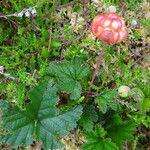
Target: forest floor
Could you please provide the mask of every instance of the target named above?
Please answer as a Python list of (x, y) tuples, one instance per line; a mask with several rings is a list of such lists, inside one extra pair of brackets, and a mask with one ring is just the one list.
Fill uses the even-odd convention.
[[(81, 56), (89, 63), (91, 67), (95, 68), (95, 57), (99, 47), (94, 43), (101, 44), (91, 32), (91, 22), (95, 15), (112, 11), (116, 11), (118, 13), (124, 18), (129, 34), (123, 43), (114, 45), (108, 49), (104, 57), (109, 59), (104, 61), (103, 62), (102, 67), (105, 73), (111, 76), (114, 70), (119, 74), (113, 67), (111, 68), (108, 67), (110, 53), (113, 54), (113, 62), (121, 59), (130, 66), (131, 70), (141, 67), (148, 73), (149, 71), (149, 78), (142, 78), (146, 82), (150, 82), (150, 2), (143, 0), (129, 0), (120, 2), (105, 0), (88, 0), (65, 2), (65, 1), (53, 3), (42, 2), (42, 1), (34, 5), (34, 0), (27, 3), (23, 2), (19, 3), (14, 1), (2, 0), (0, 3), (0, 75), (0, 99), (4, 101), (4, 99), (21, 107), (27, 97), (26, 93), (30, 88), (34, 87), (45, 74), (45, 69), (48, 65), (50, 61), (60, 61), (64, 59), (70, 59), (75, 56)], [(62, 141), (65, 145), (64, 150), (81, 150), (81, 145), (85, 142), (85, 138), (81, 134), (79, 130), (62, 139)], [(141, 143), (146, 140), (146, 150), (150, 150), (149, 139), (150, 139), (149, 131), (144, 130), (142, 133), (147, 134), (149, 138), (141, 140)], [(124, 82), (132, 84), (132, 79), (125, 77), (123, 81), (118, 81), (114, 85), (120, 85)], [(1, 146), (1, 150), (13, 149), (5, 144)], [(105, 84), (110, 83), (109, 79), (103, 75), (102, 75), (106, 82)], [(28, 150), (37, 150), (33, 144)], [(134, 78), (140, 78), (138, 70)], [(130, 71), (125, 70), (124, 74), (129, 74)], [(139, 147), (144, 150), (143, 148), (139, 143)], [(142, 73), (141, 78), (146, 74)], [(25, 10), (29, 9), (29, 13)], [(118, 78), (114, 76), (114, 80)], [(120, 56), (119, 54), (123, 52)], [(113, 51), (115, 51), (116, 55)], [(112, 82), (111, 86), (113, 86)]]

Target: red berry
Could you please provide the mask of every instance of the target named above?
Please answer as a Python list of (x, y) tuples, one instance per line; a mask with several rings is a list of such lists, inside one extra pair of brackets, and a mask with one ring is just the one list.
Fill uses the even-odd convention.
[(97, 36), (100, 40), (104, 41), (110, 44), (113, 43), (111, 44), (117, 43), (123, 41), (123, 39), (127, 37), (128, 33), (124, 22), (123, 20), (118, 14), (114, 13), (110, 12), (112, 13), (103, 14), (101, 15), (97, 15), (93, 21), (91, 26), (93, 34)]

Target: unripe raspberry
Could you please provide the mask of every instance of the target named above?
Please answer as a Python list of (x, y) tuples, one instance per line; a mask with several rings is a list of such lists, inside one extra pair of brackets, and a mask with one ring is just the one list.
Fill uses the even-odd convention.
[(124, 98), (129, 96), (130, 87), (126, 86), (122, 85), (124, 86), (120, 86), (118, 89), (118, 92), (119, 96), (123, 97)]
[(111, 44), (117, 43), (123, 41), (123, 39), (127, 37), (128, 33), (124, 22), (122, 18), (117, 14), (112, 12), (109, 13), (100, 15), (97, 15), (93, 21), (91, 26), (93, 34), (97, 36), (99, 39), (108, 43)]

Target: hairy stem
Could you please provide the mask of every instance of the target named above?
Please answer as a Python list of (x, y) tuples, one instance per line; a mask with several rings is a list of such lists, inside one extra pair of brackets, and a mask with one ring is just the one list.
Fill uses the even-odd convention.
[(107, 46), (107, 43), (105, 42), (103, 47), (102, 48), (102, 49), (99, 53), (97, 59), (96, 67), (94, 72), (92, 78), (89, 88), (89, 90), (87, 91), (91, 92), (91, 88), (96, 77), (96, 74), (101, 64), (101, 61), (105, 50)]

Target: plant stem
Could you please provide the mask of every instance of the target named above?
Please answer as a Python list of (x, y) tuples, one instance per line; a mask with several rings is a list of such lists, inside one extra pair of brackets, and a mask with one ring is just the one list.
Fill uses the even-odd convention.
[(94, 72), (92, 78), (89, 88), (89, 90), (87, 91), (91, 92), (91, 88), (96, 77), (96, 74), (101, 64), (101, 61), (105, 50), (108, 44), (105, 42), (103, 47), (102, 48), (102, 49), (99, 53), (97, 58), (96, 67)]

